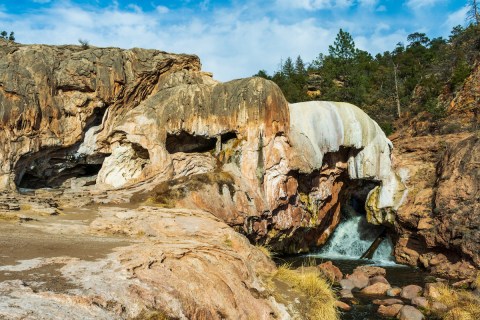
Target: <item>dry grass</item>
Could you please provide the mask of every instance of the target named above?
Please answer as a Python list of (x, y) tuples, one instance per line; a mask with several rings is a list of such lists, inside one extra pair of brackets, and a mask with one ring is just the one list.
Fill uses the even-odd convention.
[(477, 289), (480, 289), (480, 271), (479, 273), (478, 271), (477, 276), (474, 282), (473, 283), (473, 287)]
[(265, 255), (269, 258), (272, 258), (274, 255), (274, 253), (270, 251), (270, 247), (263, 245), (255, 245), (257, 249), (258, 249)]
[(13, 214), (0, 213), (0, 221), (18, 221), (19, 219), (17, 215)]
[(134, 320), (168, 320), (172, 319), (163, 312), (162, 311), (152, 310), (143, 310), (139, 315), (131, 319)]
[(302, 271), (293, 270), (285, 266), (280, 266), (274, 278), (287, 284), (300, 295), (302, 295), (304, 300), (299, 311), (302, 319), (315, 320), (335, 320), (339, 319), (339, 314), (335, 306), (336, 299), (334, 293), (327, 281), (322, 278), (317, 270), (312, 268), (310, 269), (303, 268)]
[(438, 317), (445, 320), (461, 320), (480, 319), (480, 298), (473, 294), (472, 292), (464, 290), (456, 290), (445, 284), (442, 284), (437, 287), (440, 296), (434, 300), (442, 303), (446, 305), (449, 311), (443, 314), (437, 314)]

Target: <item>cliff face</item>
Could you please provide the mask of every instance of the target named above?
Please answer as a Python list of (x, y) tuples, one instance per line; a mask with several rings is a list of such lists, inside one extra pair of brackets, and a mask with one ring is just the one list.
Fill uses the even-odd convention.
[[(479, 79), (480, 69), (477, 65), (453, 100), (448, 103), (447, 117), (437, 122), (427, 123), (418, 118), (390, 138), (396, 147), (394, 154), (394, 167), (403, 175), (409, 190), (405, 202), (398, 211), (396, 227), (399, 238), (395, 250), (396, 257), (399, 262), (415, 265), (422, 265), (443, 276), (473, 279), (476, 274), (475, 268), (480, 268), (479, 250), (480, 238), (478, 231), (480, 224), (479, 209), (480, 197), (478, 152), (479, 148), (478, 126), (480, 109), (479, 98)], [(437, 127), (434, 135), (425, 135), (424, 132), (432, 132), (428, 127), (433, 125)]]
[(86, 191), (122, 189), (134, 203), (154, 202), (162, 207), (204, 208), (257, 242), (267, 244), (280, 251), (299, 252), (324, 243), (339, 221), (341, 204), (364, 179), (378, 186), (374, 206), (377, 210), (371, 220), (392, 221), (381, 208), (394, 208), (400, 198), (392, 195), (399, 181), (390, 170), (391, 144), (375, 122), (356, 107), (347, 104), (319, 102), (288, 105), (278, 87), (272, 82), (259, 78), (244, 79), (220, 83), (200, 71), (199, 59), (194, 56), (169, 54), (155, 50), (100, 48), (29, 46), (7, 43), (1, 46), (0, 85), (1, 119), (0, 188), (4, 190), (56, 187)]
[(182, 70), (199, 71), (200, 63), (196, 56), (178, 55), (168, 54), (160, 51), (136, 49), (130, 50), (92, 48), (84, 50), (77, 46), (54, 47), (37, 45), (24, 46), (8, 42), (0, 45), (0, 139), (1, 143), (0, 162), (0, 189), (13, 189), (17, 186), (22, 186), (22, 178), (28, 178), (28, 186), (54, 186), (60, 184), (63, 177), (84, 175), (104, 158), (106, 154), (102, 153), (95, 159), (73, 157), (86, 134), (87, 130), (102, 125), (110, 126), (113, 118), (107, 115), (106, 121), (102, 121), (107, 110), (117, 117), (121, 117), (149, 96), (155, 93), (169, 74)]

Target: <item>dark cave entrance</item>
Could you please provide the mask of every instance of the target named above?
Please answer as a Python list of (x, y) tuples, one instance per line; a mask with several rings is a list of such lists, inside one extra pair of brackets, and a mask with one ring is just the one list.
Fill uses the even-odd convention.
[(204, 136), (193, 135), (184, 131), (179, 132), (181, 133), (175, 134), (167, 133), (166, 143), (166, 147), (167, 151), (171, 154), (180, 152), (187, 153), (200, 153), (212, 151), (216, 149), (216, 143), (217, 139), (215, 138), (204, 137)]
[[(197, 135), (191, 134), (185, 131), (181, 131), (180, 133), (167, 133), (166, 143), (166, 147), (167, 151), (171, 154), (180, 152), (187, 153), (202, 153), (207, 152), (220, 151), (220, 147), (229, 143), (233, 140), (238, 138), (236, 132), (227, 132), (222, 134), (218, 137), (208, 137)], [(222, 144), (217, 146), (218, 142)]]
[(50, 148), (39, 151), (33, 154), (24, 155), (18, 162), (16, 166), (16, 184), (18, 188), (29, 189), (51, 188), (68, 187), (65, 182), (76, 180), (78, 184), (85, 186), (94, 185), (96, 177), (102, 166), (104, 160), (107, 155), (86, 156), (77, 154), (78, 144), (76, 147), (53, 150)]

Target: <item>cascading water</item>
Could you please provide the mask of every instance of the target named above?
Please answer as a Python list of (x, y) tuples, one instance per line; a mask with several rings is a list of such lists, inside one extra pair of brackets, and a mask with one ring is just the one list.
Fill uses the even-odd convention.
[[(317, 253), (313, 256), (331, 259), (359, 259), (363, 253), (365, 253), (372, 243), (382, 232), (382, 227), (372, 225), (367, 222), (365, 216), (360, 214), (350, 213), (347, 219), (341, 222), (326, 245)], [(378, 247), (373, 256), (372, 261), (377, 264), (390, 264), (394, 263), (392, 253), (393, 247), (391, 242), (387, 236)]]

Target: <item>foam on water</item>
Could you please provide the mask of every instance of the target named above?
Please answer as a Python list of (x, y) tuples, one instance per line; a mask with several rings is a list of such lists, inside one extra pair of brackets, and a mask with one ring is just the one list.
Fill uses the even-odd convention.
[[(327, 243), (320, 251), (312, 255), (312, 256), (330, 259), (348, 259), (346, 260), (360, 259), (361, 255), (367, 250), (375, 239), (381, 232), (383, 228), (376, 226), (367, 223), (365, 216), (357, 214), (349, 217), (340, 223)], [(371, 262), (378, 265), (390, 265), (395, 264), (392, 254), (393, 246), (390, 239), (386, 238), (379, 246), (373, 256)]]

